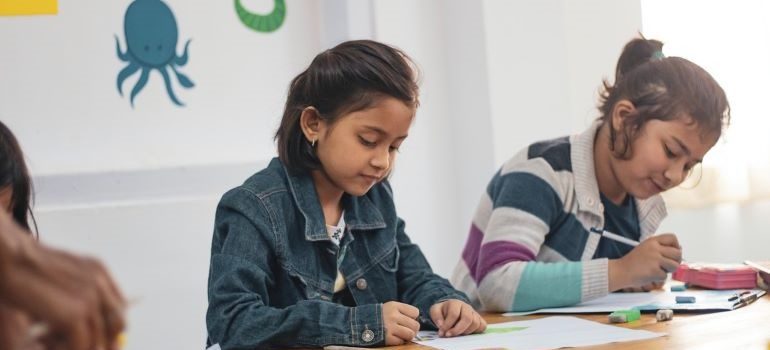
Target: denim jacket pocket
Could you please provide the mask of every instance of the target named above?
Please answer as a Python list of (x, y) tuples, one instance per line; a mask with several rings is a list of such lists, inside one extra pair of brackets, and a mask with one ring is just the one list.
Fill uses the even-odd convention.
[(294, 291), (301, 291), (302, 299), (308, 300), (321, 299), (327, 300), (329, 299), (324, 297), (323, 293), (320, 293), (316, 287), (309, 283), (306, 278), (296, 271), (290, 269), (286, 271), (290, 277), (294, 280), (297, 287)]
[(389, 272), (397, 272), (398, 270), (400, 255), (400, 251), (398, 245), (394, 245), (392, 250), (384, 255), (382, 259), (378, 262), (381, 267), (385, 270)]

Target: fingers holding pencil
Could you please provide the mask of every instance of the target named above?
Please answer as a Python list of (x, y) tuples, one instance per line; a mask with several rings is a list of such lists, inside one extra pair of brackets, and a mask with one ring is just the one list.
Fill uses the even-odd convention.
[(667, 274), (676, 270), (682, 260), (682, 252), (678, 240), (674, 234), (661, 234), (649, 238), (641, 242), (626, 255), (618, 259), (613, 259), (610, 263), (610, 291), (646, 286), (652, 283), (663, 281), (667, 278)]

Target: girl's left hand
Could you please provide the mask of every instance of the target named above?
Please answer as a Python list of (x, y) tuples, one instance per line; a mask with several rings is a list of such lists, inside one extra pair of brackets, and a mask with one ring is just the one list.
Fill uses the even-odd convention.
[(766, 273), (758, 270), (757, 286), (762, 289), (766, 290), (770, 290), (770, 273)]
[(438, 333), (440, 337), (450, 337), (483, 332), (486, 328), (487, 324), (483, 317), (479, 314), (468, 304), (460, 300), (450, 299), (433, 305), (430, 309), (430, 315), (432, 320), (438, 327)]

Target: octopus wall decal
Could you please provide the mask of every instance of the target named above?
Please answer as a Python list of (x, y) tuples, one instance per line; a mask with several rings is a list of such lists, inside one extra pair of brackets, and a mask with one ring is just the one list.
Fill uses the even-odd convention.
[(185, 106), (178, 99), (174, 93), (169, 71), (175, 76), (181, 86), (185, 88), (191, 88), (195, 85), (187, 76), (179, 72), (176, 68), (186, 65), (188, 58), (188, 49), (191, 40), (187, 40), (182, 56), (177, 56), (176, 51), (178, 40), (178, 30), (176, 20), (170, 8), (160, 0), (135, 0), (128, 6), (124, 18), (124, 32), (127, 49), (123, 52), (117, 35), (115, 35), (117, 54), (120, 60), (129, 64), (119, 72), (117, 79), (117, 90), (123, 96), (122, 86), (125, 79), (139, 71), (141, 75), (131, 91), (130, 100), (133, 109), (135, 98), (148, 82), (151, 71), (156, 70), (162, 75), (167, 93), (172, 102), (179, 106)]

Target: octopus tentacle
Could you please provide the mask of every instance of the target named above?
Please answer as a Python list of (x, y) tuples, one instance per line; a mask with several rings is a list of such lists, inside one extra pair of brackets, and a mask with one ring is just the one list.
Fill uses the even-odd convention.
[(117, 87), (119, 92), (122, 97), (123, 95), (122, 88), (122, 84), (126, 78), (127, 78), (133, 74), (138, 70), (140, 69), (140, 66), (133, 62), (132, 61), (129, 65), (122, 69), (117, 78)]
[(125, 53), (123, 53), (121, 47), (120, 48), (120, 43), (117, 35), (115, 35), (116, 47), (117, 55), (121, 60), (125, 62), (130, 61), (130, 58), (128, 54), (128, 47)]
[(191, 39), (189, 39), (186, 43), (184, 48), (183, 55), (178, 57), (175, 57), (173, 63), (179, 66), (183, 66), (187, 63), (188, 59), (188, 48), (191, 41)]
[(170, 67), (175, 74), (180, 84), (181, 85), (186, 88), (190, 88), (194, 87), (195, 84), (184, 74), (179, 72), (172, 64)]
[(141, 91), (146, 84), (148, 80), (149, 73), (150, 69), (142, 69), (142, 72), (140, 77), (137, 83), (132, 90), (130, 98), (130, 100), (132, 108), (134, 107), (134, 99), (137, 94)]
[(167, 71), (166, 71), (165, 67), (159, 69), (163, 77), (166, 89), (169, 96), (174, 103), (179, 106), (184, 106), (184, 104), (178, 100), (172, 90), (170, 78)]

